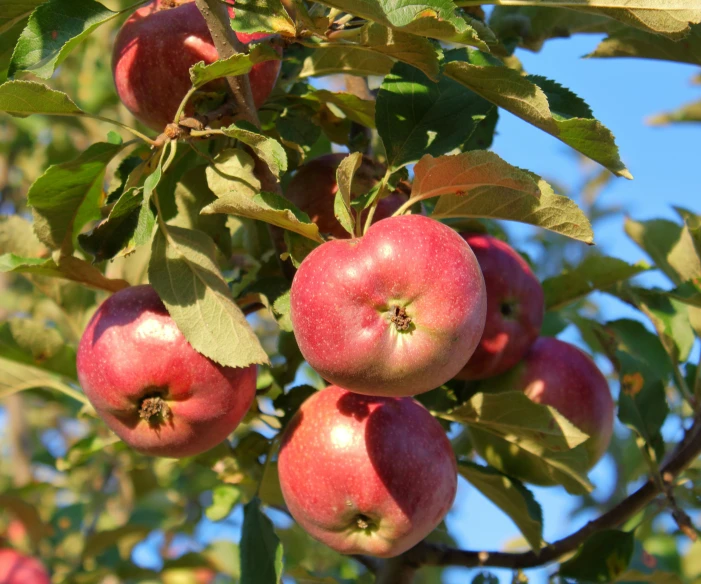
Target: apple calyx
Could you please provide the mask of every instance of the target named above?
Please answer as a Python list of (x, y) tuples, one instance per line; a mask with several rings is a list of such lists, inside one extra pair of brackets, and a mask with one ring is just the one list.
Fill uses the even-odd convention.
[(366, 533), (366, 535), (370, 535), (378, 529), (377, 525), (367, 516), (363, 514), (358, 514), (355, 518), (356, 526), (362, 531)]
[(172, 414), (171, 409), (163, 398), (159, 395), (149, 395), (142, 400), (139, 409), (139, 414), (140, 418), (146, 421), (150, 424), (156, 426), (170, 418)]
[(500, 305), (500, 312), (502, 316), (508, 319), (513, 319), (518, 316), (517, 303), (516, 301), (511, 301), (503, 300)]
[(390, 315), (390, 322), (394, 324), (397, 331), (403, 332), (409, 330), (412, 323), (412, 319), (408, 316), (405, 308), (398, 305), (393, 305), (390, 309), (389, 313)]

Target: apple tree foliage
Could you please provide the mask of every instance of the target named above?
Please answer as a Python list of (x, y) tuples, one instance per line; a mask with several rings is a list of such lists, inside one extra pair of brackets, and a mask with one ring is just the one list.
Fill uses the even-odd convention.
[[(274, 93), (259, 113), (213, 131), (185, 128), (175, 137), (149, 135), (118, 102), (108, 60), (116, 30), (135, 6), (132, 0), (0, 0), (0, 304), (0, 393), (5, 413), (0, 503), (0, 524), (13, 545), (41, 557), (57, 582), (196, 583), (206, 568), (218, 574), (216, 582), (270, 583), (279, 582), (374, 582), (439, 582), (447, 565), (475, 568), (465, 581), (494, 582), (493, 566), (514, 570), (514, 581), (526, 582), (529, 568), (546, 565), (557, 582), (680, 582), (701, 579), (696, 525), (701, 498), (701, 367), (689, 359), (701, 333), (701, 218), (689, 209), (678, 209), (678, 220), (624, 221), (625, 233), (640, 247), (641, 261), (634, 266), (592, 248), (598, 222), (616, 212), (596, 199), (608, 180), (632, 179), (609, 129), (600, 122), (583, 99), (556, 81), (523, 71), (516, 49), (538, 50), (551, 38), (584, 33), (606, 34), (591, 58), (638, 57), (701, 65), (701, 6), (697, 0), (497, 0), (482, 8), (478, 0), (290, 0), (238, 0), (233, 27), (242, 32), (276, 32), (284, 49), (282, 74)], [(388, 167), (376, 188), (351, 203), (347, 193), (358, 160), (352, 155), (340, 170), (336, 214), (348, 231), (363, 232), (354, 219), (400, 180), (411, 178), (413, 208), (457, 228), (485, 231), (507, 239), (512, 220), (537, 227), (531, 241), (548, 260), (533, 267), (544, 282), (547, 312), (542, 335), (556, 335), (573, 324), (591, 353), (608, 366), (619, 422), (609, 455), (615, 466), (615, 489), (608, 495), (594, 491), (576, 447), (584, 436), (553, 433), (553, 413), (518, 394), (482, 394), (479, 385), (453, 381), (419, 398), (452, 434), (461, 477), (495, 503), (524, 534), (517, 551), (460, 550), (444, 526), (421, 545), (392, 561), (340, 556), (308, 537), (286, 515), (276, 474), (277, 435), (320, 379), (304, 365), (290, 326), (288, 292), (294, 267), (324, 239), (313, 222), (283, 197), (284, 187), (297, 166), (334, 148), (369, 153)], [(229, 441), (200, 456), (177, 461), (143, 457), (119, 442), (95, 415), (76, 382), (75, 346), (96, 305), (113, 291), (147, 281), (155, 287), (181, 330), (199, 352), (228, 367), (259, 363), (258, 401)], [(544, 542), (541, 507), (529, 487), (476, 459), (464, 428), (471, 426), (495, 434), (541, 456), (593, 523), (558, 542)], [(568, 193), (489, 151), (502, 109), (512, 113), (598, 164), (580, 193)], [(279, 57), (260, 44), (248, 52), (190, 70), (194, 90), (213, 79), (245, 74), (255, 62)], [(598, 289), (638, 309), (641, 318), (605, 321), (588, 295)], [(631, 277), (653, 268), (668, 277), (666, 288), (640, 288)], [(660, 123), (701, 120), (698, 103), (655, 118)], [(147, 539), (157, 564), (142, 568), (132, 561), (132, 550)], [(671, 442), (660, 431), (665, 423), (677, 429)]]

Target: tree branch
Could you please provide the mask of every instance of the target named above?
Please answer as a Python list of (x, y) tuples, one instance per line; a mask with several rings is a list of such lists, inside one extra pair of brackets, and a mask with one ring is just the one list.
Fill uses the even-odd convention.
[[(245, 45), (241, 43), (230, 25), (227, 5), (220, 0), (196, 0), (196, 4), (206, 22), (220, 58), (225, 59), (239, 53), (247, 53)], [(247, 74), (235, 77), (226, 77), (227, 81), (238, 107), (238, 112), (246, 120), (260, 128), (260, 124), (254, 103), (248, 76)]]
[[(659, 486), (651, 478), (642, 487), (607, 512), (572, 534), (539, 550), (520, 553), (512, 553), (480, 551), (469, 551), (423, 542), (386, 564), (383, 584), (402, 584), (408, 581), (403, 575), (409, 570), (414, 570), (423, 565), (450, 565), (468, 567), (494, 567), (514, 569), (527, 569), (546, 565), (577, 549), (591, 535), (604, 529), (615, 528), (621, 525), (638, 513), (659, 495), (663, 494)], [(685, 438), (677, 447), (660, 471), (667, 486), (701, 454), (701, 420), (697, 419)]]

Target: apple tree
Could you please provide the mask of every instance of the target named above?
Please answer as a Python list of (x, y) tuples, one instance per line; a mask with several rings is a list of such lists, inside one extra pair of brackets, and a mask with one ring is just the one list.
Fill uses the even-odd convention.
[[(603, 220), (615, 216), (596, 197), (608, 180), (632, 180), (610, 129), (597, 119), (586, 101), (556, 81), (524, 71), (520, 51), (538, 52), (548, 40), (590, 32), (604, 36), (590, 58), (634, 57), (701, 65), (701, 4), (696, 0), (319, 0), (0, 0), (0, 393), (4, 438), (0, 477), (0, 580), (9, 584), (78, 583), (435, 583), (459, 572), (459, 582), (665, 582), (701, 581), (698, 523), (701, 438), (701, 215), (676, 207), (678, 221), (627, 219), (616, 226), (639, 247), (640, 261), (628, 264), (593, 245)], [(578, 193), (565, 190), (490, 151), (503, 110), (550, 135), (597, 168)], [(482, 494), (516, 525), (523, 537), (510, 549), (463, 549), (454, 525), (480, 535), (467, 514), (451, 514), (459, 483)], [(542, 497), (531, 484), (565, 494), (590, 521), (557, 541), (544, 539)], [(594, 290), (624, 302), (636, 318), (606, 319)], [(699, 103), (656, 117), (658, 123), (701, 122)], [(588, 473), (605, 456), (615, 488), (605, 494)], [(635, 277), (651, 270), (664, 275), (665, 286), (645, 287)]]

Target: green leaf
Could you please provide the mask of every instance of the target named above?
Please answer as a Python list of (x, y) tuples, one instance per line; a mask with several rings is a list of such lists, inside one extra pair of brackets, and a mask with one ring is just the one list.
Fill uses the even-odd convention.
[(362, 76), (384, 76), (392, 69), (394, 62), (393, 58), (352, 46), (332, 46), (315, 48), (309, 56), (305, 57), (302, 68), (299, 74), (299, 78), (316, 77), (338, 74), (348, 74)]
[(666, 125), (673, 123), (697, 122), (701, 122), (701, 100), (699, 101), (689, 103), (677, 109), (667, 113), (658, 114), (652, 117), (647, 120), (649, 124), (657, 126)]
[(205, 511), (206, 517), (211, 521), (220, 521), (228, 516), (241, 497), (241, 492), (238, 486), (223, 484), (215, 487), (212, 492), (212, 503)]
[(118, 279), (107, 279), (97, 268), (78, 258), (70, 256), (63, 257), (58, 265), (53, 259), (33, 258), (25, 258), (12, 254), (5, 254), (0, 257), (0, 272), (11, 272), (71, 280), (92, 288), (113, 292), (118, 291), (128, 286), (128, 282)]
[(485, 40), (492, 42), (491, 32), (474, 18), (468, 23), (465, 17), (457, 16), (455, 4), (449, 0), (434, 0), (407, 2), (400, 0), (373, 0), (362, 2), (354, 0), (323, 0), (321, 3), (406, 33), (462, 44), (468, 44), (488, 50)]
[(126, 449), (126, 446), (114, 433), (107, 436), (89, 435), (79, 440), (70, 447), (64, 457), (59, 458), (56, 462), (57, 471), (64, 472), (88, 464), (94, 463), (95, 455), (103, 451), (110, 446), (113, 450), (122, 448)]
[(273, 174), (278, 178), (287, 170), (287, 157), (284, 149), (280, 143), (276, 140), (260, 133), (250, 124), (246, 122), (239, 122), (226, 128), (222, 128), (222, 131), (225, 135), (238, 140), (251, 147), (258, 157), (267, 164)]
[(647, 329), (640, 321), (627, 319), (621, 319), (607, 322), (605, 326), (606, 331), (612, 333), (617, 341), (617, 347), (651, 368), (659, 379), (666, 381), (671, 378), (673, 365), (658, 336)]
[(542, 510), (531, 492), (521, 483), (491, 468), (464, 461), (458, 465), (458, 472), (484, 495), (512, 519), (524, 536), (533, 550), (538, 551), (542, 545), (543, 541), (542, 535), (543, 525)]
[(559, 572), (562, 577), (575, 579), (579, 582), (608, 583), (615, 581), (627, 568), (634, 550), (634, 533), (614, 530), (606, 530), (595, 533), (589, 537), (573, 558), (561, 564)]
[(602, 58), (623, 57), (643, 58), (701, 65), (701, 25), (694, 25), (688, 34), (681, 39), (675, 40), (660, 35), (629, 27), (624, 27), (605, 38), (588, 57)]
[(28, 17), (35, 8), (41, 4), (44, 0), (0, 0), (0, 35), (22, 20)]
[(232, 28), (238, 32), (249, 33), (262, 32), (279, 33), (285, 36), (296, 37), (296, 27), (280, 0), (237, 0), (235, 10), (235, 18), (230, 20)]
[(13, 76), (20, 72), (29, 72), (43, 79), (49, 79), (56, 69), (77, 46), (99, 26), (119, 15), (94, 0), (50, 0), (37, 8), (32, 14), (15, 48), (8, 75)]
[(26, 364), (73, 379), (77, 378), (75, 361), (76, 357), (75, 348), (67, 344), (58, 331), (48, 327), (45, 323), (34, 320), (22, 319), (10, 319), (0, 325), (0, 357)]
[(64, 93), (51, 89), (40, 83), (25, 81), (8, 81), (0, 85), (0, 112), (5, 112), (15, 116), (22, 117), (34, 114), (57, 115), (68, 115), (77, 116), (86, 114)]
[(510, 165), (493, 153), (486, 151), (471, 151), (459, 155), (434, 158), (429, 155), (424, 156), (414, 169), (415, 177), (412, 188), (412, 198), (425, 199), (440, 196), (431, 216), (435, 219), (445, 219), (453, 217), (479, 217), (519, 221), (554, 231), (563, 235), (589, 243), (593, 242), (593, 234), (588, 219), (571, 199), (555, 194), (549, 184), (538, 176)]
[(542, 284), (545, 297), (545, 305), (548, 310), (557, 310), (587, 295), (594, 290), (603, 290), (617, 283), (628, 279), (651, 268), (643, 262), (632, 265), (622, 260), (611, 257), (596, 255), (588, 255), (577, 267), (566, 271), (562, 274), (546, 279)]
[(278, 317), (278, 323), (281, 329), (285, 331), (292, 332), (293, 329), (290, 314), (291, 310), (290, 305), (290, 293), (289, 290), (287, 292), (279, 296), (273, 303), (273, 311)]
[(38, 239), (35, 234), (31, 223), (19, 215), (4, 216), (0, 215), (0, 254), (12, 253), (22, 257), (42, 256), (46, 254), (47, 250), (44, 246)]
[(287, 252), (280, 255), (282, 261), (289, 259), (296, 268), (300, 266), (302, 262), (319, 244), (317, 241), (299, 235), (292, 231), (285, 231), (284, 236)]
[[(194, 87), (201, 87), (212, 81), (223, 77), (232, 76), (239, 76), (249, 73), (254, 65), (262, 62), (281, 59), (278, 54), (269, 44), (256, 44), (248, 54), (241, 53), (237, 53), (226, 59), (219, 60), (207, 65), (202, 61), (195, 64), (190, 70), (190, 78)], [(239, 4), (237, 4), (237, 12), (239, 9)]]
[(123, 146), (106, 143), (98, 143), (91, 146), (74, 160), (61, 164), (50, 166), (42, 176), (38, 178), (30, 188), (27, 196), (29, 205), (33, 208), (35, 233), (44, 244), (53, 249), (60, 249), (62, 255), (71, 255), (73, 248), (73, 240), (88, 221), (100, 218), (98, 202), (102, 194), (104, 173), (108, 163), (122, 150)]
[[(385, 78), (378, 94), (376, 109), (376, 125), (386, 150), (389, 165), (395, 170), (418, 160), (426, 154), (439, 155), (449, 152), (467, 141), (479, 122), (493, 109), (490, 103), (451, 79), (442, 76), (437, 85), (419, 70), (403, 63), (397, 63)], [(446, 58), (453, 59), (465, 58), (467, 54), (464, 49), (447, 52)]]
[[(621, 161), (611, 132), (597, 120), (590, 117), (576, 117), (589, 110), (585, 103), (570, 91), (551, 81), (538, 77), (524, 77), (519, 72), (509, 68), (492, 56), (470, 48), (467, 53), (468, 61), (450, 62), (445, 65), (444, 75), (464, 85), (479, 95), (557, 138), (581, 153), (606, 167), (613, 173), (626, 178), (633, 178)], [(551, 111), (549, 100), (556, 100), (559, 112)]]
[(260, 501), (255, 498), (244, 506), (244, 517), (240, 547), (241, 551), (241, 584), (277, 584), (282, 580), (283, 566), (283, 549), (279, 539), (275, 533), (272, 522), (263, 513), (260, 507)]
[(629, 569), (618, 576), (617, 582), (633, 582), (636, 584), (644, 583), (651, 584), (683, 584), (683, 580), (676, 574), (670, 572), (658, 571), (650, 573), (644, 573), (638, 570), (633, 569)]
[(243, 314), (233, 301), (228, 287), (215, 263), (215, 244), (205, 233), (172, 226), (168, 226), (166, 234), (159, 228), (153, 242), (151, 260), (149, 266), (149, 279), (174, 320), (189, 342), (196, 350), (221, 365), (232, 367), (246, 367), (252, 364), (261, 364), (269, 362), (267, 356)]
[(339, 222), (348, 233), (353, 237), (355, 230), (355, 218), (351, 211), (352, 186), (354, 175), (361, 165), (363, 157), (361, 153), (356, 152), (343, 159), (336, 170), (336, 179), (338, 186), (338, 190), (335, 196), (334, 207), (334, 212), (335, 216)]
[(116, 528), (102, 531), (92, 534), (90, 538), (86, 540), (85, 546), (83, 550), (83, 558), (95, 558), (112, 547), (117, 545), (123, 540), (128, 539), (137, 542), (144, 539), (153, 529), (147, 525), (127, 524)]
[(324, 104), (332, 104), (338, 108), (350, 120), (369, 128), (375, 128), (375, 102), (372, 100), (364, 100), (350, 93), (337, 92), (333, 92), (326, 90), (318, 90), (308, 95)]

